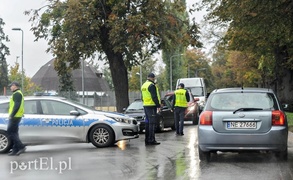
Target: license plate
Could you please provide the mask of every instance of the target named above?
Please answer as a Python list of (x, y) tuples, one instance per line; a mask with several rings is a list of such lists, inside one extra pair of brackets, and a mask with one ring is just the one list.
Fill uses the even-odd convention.
[(227, 122), (227, 128), (230, 129), (237, 129), (235, 128), (240, 129), (255, 129), (256, 127), (256, 122)]

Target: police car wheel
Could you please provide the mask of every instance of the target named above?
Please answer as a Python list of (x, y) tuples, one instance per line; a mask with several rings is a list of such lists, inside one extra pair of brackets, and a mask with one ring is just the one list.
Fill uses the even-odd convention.
[(8, 136), (6, 132), (4, 131), (0, 131), (0, 153), (7, 153), (11, 148), (11, 142), (8, 138)]
[(102, 147), (106, 147), (111, 146), (114, 144), (114, 133), (112, 129), (109, 126), (101, 124), (102, 125), (97, 125), (91, 129), (90, 134), (90, 140), (93, 145), (100, 148)]

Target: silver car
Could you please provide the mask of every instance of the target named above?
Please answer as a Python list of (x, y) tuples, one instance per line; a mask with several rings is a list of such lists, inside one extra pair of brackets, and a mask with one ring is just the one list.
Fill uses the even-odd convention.
[[(139, 138), (137, 121), (135, 119), (123, 114), (111, 112), (98, 111), (87, 106), (73, 102), (61, 97), (37, 96), (32, 97), (25, 97), (25, 113), (19, 125), (19, 135), (24, 144), (45, 144), (57, 142), (90, 142), (97, 147), (105, 147), (114, 145), (117, 141), (138, 138)], [(6, 133), (8, 121), (8, 113), (9, 99), (0, 101), (0, 153), (4, 153), (10, 150), (11, 146), (11, 143)]]
[(206, 105), (200, 116), (198, 128), (198, 148), (200, 160), (206, 161), (210, 160), (210, 153), (220, 151), (272, 151), (281, 159), (287, 159), (288, 147), (287, 149), (288, 129), (287, 119), (276, 96), (272, 90), (260, 88), (227, 88), (225, 89), (218, 89), (213, 91), (208, 98)]

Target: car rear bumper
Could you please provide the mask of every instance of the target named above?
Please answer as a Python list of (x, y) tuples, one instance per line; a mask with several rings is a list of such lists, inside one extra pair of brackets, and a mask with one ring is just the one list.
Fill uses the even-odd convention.
[(285, 127), (274, 127), (269, 131), (265, 133), (253, 133), (249, 134), (245, 133), (246, 134), (234, 133), (219, 133), (215, 132), (211, 126), (199, 126), (198, 131), (198, 145), (202, 151), (230, 150), (264, 150), (281, 151), (287, 149), (288, 135), (288, 129)]

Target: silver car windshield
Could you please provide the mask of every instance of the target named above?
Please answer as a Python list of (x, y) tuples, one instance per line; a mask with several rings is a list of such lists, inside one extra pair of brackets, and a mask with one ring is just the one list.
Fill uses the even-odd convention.
[(127, 111), (131, 112), (132, 111), (140, 111), (144, 110), (142, 101), (134, 101), (134, 102), (130, 104), (126, 110)]
[(192, 91), (190, 92), (194, 95), (193, 96), (197, 97), (198, 96), (204, 96), (204, 94), (203, 87), (189, 87), (185, 89), (189, 89), (189, 91)]
[(254, 108), (266, 110), (271, 110), (278, 109), (278, 107), (275, 101), (275, 99), (273, 95), (269, 93), (244, 93), (238, 92), (240, 93), (222, 93), (214, 94), (214, 95), (211, 99), (210, 105), (212, 109), (227, 110), (235, 110), (241, 108)]

